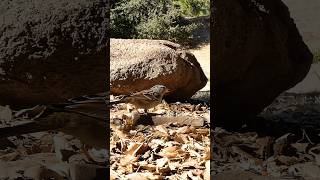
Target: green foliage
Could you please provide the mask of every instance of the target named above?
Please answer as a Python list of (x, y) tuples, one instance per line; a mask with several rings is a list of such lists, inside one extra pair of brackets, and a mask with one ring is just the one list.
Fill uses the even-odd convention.
[(137, 29), (138, 33), (137, 37), (139, 38), (152, 39), (163, 39), (186, 44), (192, 38), (191, 35), (192, 31), (198, 27), (198, 25), (194, 24), (187, 25), (183, 26), (179, 25), (180, 24), (175, 25), (170, 22), (170, 17), (166, 16), (162, 16), (164, 17), (155, 17), (151, 19), (146, 22), (139, 24), (136, 29)]
[(173, 0), (174, 4), (180, 8), (183, 14), (183, 15), (192, 17), (194, 16), (198, 16), (209, 15), (210, 11), (210, 0)]
[(194, 24), (188, 24), (182, 16), (181, 10), (175, 6), (171, 0), (122, 0), (118, 1), (112, 5), (111, 10), (110, 16), (111, 22), (111, 37), (118, 38), (137, 38), (158, 39), (162, 39), (169, 40), (180, 43), (185, 43), (191, 35), (193, 30), (198, 26)]

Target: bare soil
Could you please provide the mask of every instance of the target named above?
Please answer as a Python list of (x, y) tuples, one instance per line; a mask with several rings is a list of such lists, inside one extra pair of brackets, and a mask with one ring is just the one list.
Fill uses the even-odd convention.
[(208, 82), (206, 86), (202, 89), (199, 91), (206, 91), (210, 90), (210, 43), (205, 43), (199, 47), (188, 50), (193, 53), (197, 59), (201, 66), (205, 74), (208, 79)]

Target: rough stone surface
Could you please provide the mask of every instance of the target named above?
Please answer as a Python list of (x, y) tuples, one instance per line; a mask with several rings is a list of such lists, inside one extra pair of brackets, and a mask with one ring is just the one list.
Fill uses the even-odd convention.
[(106, 33), (107, 16), (106, 9), (106, 3), (98, 0), (18, 0), (14, 1), (8, 0), (3, 0), (0, 3), (0, 105), (8, 104), (14, 107), (59, 102), (64, 101), (69, 98), (80, 96), (86, 94), (90, 94), (102, 92), (106, 90), (106, 44), (107, 40)]
[(212, 81), (214, 89), (213, 100), (217, 126), (222, 121), (229, 123), (228, 118), (233, 124), (241, 122), (239, 118), (258, 114), (262, 109), (268, 105), (282, 92), (292, 87), (304, 78), (309, 70), (313, 58), (308, 48), (304, 43), (293, 21), (290, 17), (288, 9), (280, 0), (214, 0), (212, 10), (213, 40), (212, 63), (213, 71)]
[(194, 55), (186, 51), (181, 49), (179, 45), (168, 41), (158, 40), (150, 40), (142, 39), (138, 40), (122, 39), (111, 39), (110, 62), (110, 90), (112, 94), (125, 94), (149, 88), (156, 84), (162, 84), (168, 87), (171, 92), (166, 98), (170, 100), (182, 100), (190, 97), (207, 83), (207, 79)]

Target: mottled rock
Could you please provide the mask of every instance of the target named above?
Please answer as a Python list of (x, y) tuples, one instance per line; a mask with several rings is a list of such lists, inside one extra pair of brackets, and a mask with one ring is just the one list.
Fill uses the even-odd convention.
[(212, 11), (213, 49), (212, 56), (213, 72), (212, 81), (214, 89), (213, 99), (216, 125), (232, 122), (232, 125), (240, 124), (242, 123), (240, 119), (256, 115), (268, 105), (282, 92), (292, 87), (303, 79), (309, 70), (313, 58), (308, 48), (303, 41), (293, 21), (290, 17), (288, 9), (280, 0), (214, 0)]
[(107, 71), (106, 60), (106, 48), (107, 40), (106, 33), (107, 15), (105, 2), (97, 0), (19, 0), (15, 1), (7, 0), (0, 1), (0, 54), (0, 105), (8, 104), (15, 107), (29, 106), (37, 104), (41, 104), (61, 102), (67, 99), (87, 94), (92, 94), (102, 92), (106, 90), (106, 75)]
[(177, 44), (167, 41), (160, 40), (132, 39), (111, 39), (110, 60), (110, 88), (111, 94), (127, 94), (131, 92), (139, 91), (147, 89), (156, 84), (161, 84), (167, 86), (171, 92), (166, 98), (170, 100), (181, 100), (189, 98), (196, 92), (205, 86), (207, 82), (207, 78), (203, 72), (201, 67), (194, 55), (189, 52), (184, 50)]

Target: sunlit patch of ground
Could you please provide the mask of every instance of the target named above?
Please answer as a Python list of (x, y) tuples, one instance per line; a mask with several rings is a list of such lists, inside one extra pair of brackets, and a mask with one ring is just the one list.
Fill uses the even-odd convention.
[(208, 83), (207, 84), (201, 91), (206, 91), (210, 90), (210, 45), (209, 43), (207, 44), (203, 44), (203, 45), (199, 47), (194, 49), (190, 49), (189, 51), (194, 54), (201, 66), (205, 74), (208, 79)]

